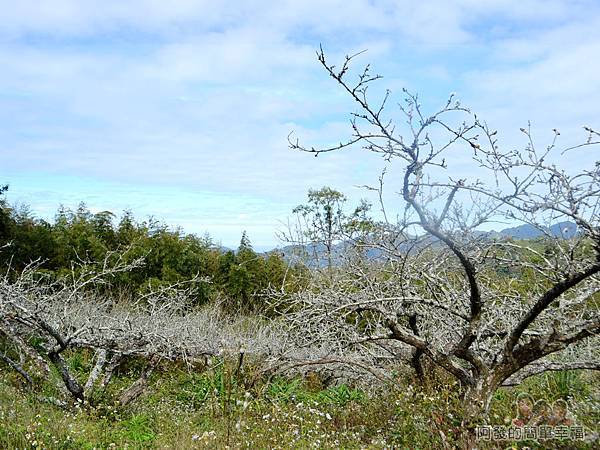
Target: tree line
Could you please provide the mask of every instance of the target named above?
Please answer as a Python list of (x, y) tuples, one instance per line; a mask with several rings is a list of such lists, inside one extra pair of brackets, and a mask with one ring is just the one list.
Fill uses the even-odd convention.
[(75, 267), (83, 263), (102, 261), (112, 252), (123, 254), (130, 261), (143, 256), (145, 264), (129, 272), (115, 274), (106, 289), (112, 296), (129, 298), (149, 290), (180, 283), (193, 283), (195, 304), (200, 305), (212, 301), (221, 301), (227, 309), (247, 312), (266, 311), (262, 294), (269, 288), (292, 292), (300, 286), (302, 270), (299, 266), (290, 267), (279, 252), (274, 251), (264, 254), (255, 251), (245, 231), (236, 252), (217, 246), (208, 234), (202, 236), (184, 233), (180, 228), (171, 229), (165, 224), (151, 218), (143, 221), (137, 220), (130, 211), (125, 211), (120, 218), (110, 211), (92, 213), (83, 202), (74, 210), (60, 206), (52, 223), (36, 217), (28, 206), (10, 206), (4, 196), (9, 186), (1, 186), (0, 192), (0, 265), (7, 274), (16, 276), (32, 263), (37, 264), (38, 271), (52, 277), (69, 276)]

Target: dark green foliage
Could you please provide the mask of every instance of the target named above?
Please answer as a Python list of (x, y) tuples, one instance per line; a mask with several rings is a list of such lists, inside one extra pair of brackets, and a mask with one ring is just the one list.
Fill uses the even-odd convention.
[(299, 285), (293, 283), (299, 272), (292, 269), (290, 279), (285, 279), (289, 268), (279, 253), (271, 252), (266, 255), (258, 254), (253, 250), (250, 240), (244, 231), (236, 253), (228, 252), (221, 256), (220, 266), (222, 274), (227, 276), (223, 281), (229, 300), (227, 305), (231, 310), (246, 312), (268, 312), (266, 305), (262, 300), (262, 293), (269, 287), (277, 289), (283, 288), (290, 291)]
[(119, 220), (111, 211), (91, 212), (82, 202), (75, 211), (62, 207), (58, 210), (53, 224), (36, 218), (27, 207), (10, 207), (3, 198), (7, 186), (0, 186), (0, 269), (11, 267), (16, 275), (32, 262), (37, 261), (40, 269), (54, 276), (66, 275), (80, 262), (100, 262), (113, 252), (124, 253), (131, 260), (144, 256), (145, 265), (128, 272), (116, 274), (105, 289), (115, 297), (130, 296), (176, 283), (187, 283), (193, 279), (194, 301), (199, 305), (218, 298), (231, 310), (258, 311), (264, 312), (260, 294), (270, 286), (289, 289), (297, 285), (294, 269), (289, 269), (282, 256), (276, 253), (266, 255), (255, 253), (245, 231), (237, 252), (224, 252), (214, 246), (210, 238), (183, 233), (180, 229), (172, 230), (156, 220), (136, 221), (130, 211), (126, 211)]
[(3, 198), (5, 193), (8, 189), (8, 185), (0, 185), (0, 240), (5, 240), (10, 234), (12, 230), (12, 221), (10, 215), (10, 211), (8, 207), (4, 198)]

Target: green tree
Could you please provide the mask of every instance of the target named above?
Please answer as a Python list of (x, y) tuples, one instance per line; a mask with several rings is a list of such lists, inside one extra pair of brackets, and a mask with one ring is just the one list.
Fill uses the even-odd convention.
[(324, 251), (328, 270), (331, 271), (333, 263), (333, 255), (336, 244), (352, 237), (367, 230), (367, 225), (371, 222), (368, 216), (371, 205), (365, 200), (361, 200), (360, 204), (349, 214), (345, 212), (347, 197), (339, 191), (326, 186), (318, 190), (309, 189), (306, 204), (300, 205), (293, 209), (293, 213), (297, 215), (302, 229), (300, 233), (307, 239), (317, 261), (320, 253)]
[(11, 215), (11, 211), (6, 201), (5, 194), (8, 189), (8, 185), (0, 185), (0, 246), (7, 245), (10, 241), (14, 225)]
[(234, 262), (230, 267), (228, 278), (228, 284), (229, 292), (238, 310), (239, 309), (249, 311), (254, 309), (253, 296), (260, 286), (261, 265), (262, 257), (256, 254), (252, 247), (252, 244), (245, 230), (242, 235)]
[(218, 294), (224, 294), (232, 308), (250, 311), (257, 309), (257, 294), (270, 285), (282, 284), (285, 263), (272, 256), (267, 260), (264, 256), (256, 253), (246, 232), (242, 236), (237, 252), (224, 252), (214, 247), (209, 235), (201, 237), (185, 233), (180, 229), (171, 230), (164, 224), (152, 219), (138, 223), (130, 211), (125, 211), (118, 224), (113, 213), (108, 210), (92, 214), (83, 202), (74, 210), (60, 206), (53, 224), (35, 217), (27, 206), (9, 207), (3, 195), (8, 187), (1, 186), (0, 191), (0, 246), (11, 243), (0, 251), (0, 264), (5, 266), (9, 264), (17, 273), (33, 260), (41, 261), (40, 270), (48, 270), (59, 276), (69, 274), (75, 262), (87, 261), (92, 262), (102, 261), (112, 252), (117, 251), (127, 262), (143, 257), (146, 264), (126, 272), (116, 273), (105, 287), (108, 294), (119, 296), (131, 296), (149, 289), (194, 280), (194, 286), (196, 304), (202, 304), (216, 298)]

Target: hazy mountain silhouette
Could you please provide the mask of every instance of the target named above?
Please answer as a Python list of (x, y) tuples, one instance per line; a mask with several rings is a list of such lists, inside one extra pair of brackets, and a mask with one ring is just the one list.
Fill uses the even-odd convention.
[[(502, 229), (501, 231), (477, 232), (475, 233), (478, 238), (491, 239), (510, 239), (523, 240), (536, 239), (545, 236), (557, 237), (566, 239), (574, 237), (578, 232), (578, 228), (575, 223), (568, 221), (562, 221), (547, 227), (538, 227), (528, 224)], [(325, 267), (327, 264), (327, 258), (325, 245), (318, 243), (311, 243), (304, 245), (290, 245), (275, 249), (275, 251), (280, 252), (286, 260), (293, 262), (303, 261), (310, 266), (315, 267)], [(332, 260), (334, 264), (339, 264), (342, 260), (342, 256), (348, 248), (353, 246), (353, 242), (345, 241), (335, 245), (332, 251)], [(384, 253), (381, 249), (367, 247), (363, 251), (363, 257), (370, 260), (376, 260), (382, 257)], [(407, 247), (403, 244), (398, 244), (399, 251)]]

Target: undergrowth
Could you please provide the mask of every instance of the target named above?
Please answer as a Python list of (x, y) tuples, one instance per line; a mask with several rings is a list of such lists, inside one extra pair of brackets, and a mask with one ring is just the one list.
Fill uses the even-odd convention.
[[(106, 392), (92, 397), (89, 404), (69, 404), (62, 407), (46, 400), (58, 395), (52, 381), (46, 383), (41, 391), (33, 392), (25, 388), (14, 374), (0, 366), (0, 448), (97, 449), (123, 448), (140, 449), (150, 448), (197, 449), (232, 448), (400, 448), (414, 449), (461, 448), (460, 387), (440, 373), (422, 385), (417, 383), (408, 375), (399, 377), (395, 386), (366, 390), (346, 384), (323, 386), (317, 374), (310, 373), (303, 378), (277, 377), (257, 380), (251, 367), (240, 369), (233, 363), (220, 362), (208, 368), (191, 370), (181, 367), (163, 367), (152, 375), (147, 393), (126, 407), (117, 404), (118, 393), (136, 379), (140, 367), (134, 360), (121, 367)], [(566, 400), (576, 423), (584, 426), (588, 435), (598, 431), (600, 405), (597, 388), (598, 375), (582, 372), (563, 372), (534, 377), (518, 387), (498, 391), (492, 404), (489, 421), (493, 425), (508, 425), (516, 415), (515, 401), (523, 392), (544, 401)], [(593, 448), (594, 443), (553, 441), (536, 441), (482, 443), (481, 448)], [(70, 356), (69, 365), (81, 371), (82, 380), (90, 365), (90, 354), (78, 354)]]

